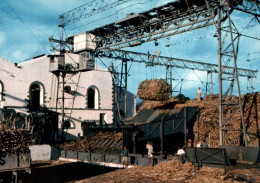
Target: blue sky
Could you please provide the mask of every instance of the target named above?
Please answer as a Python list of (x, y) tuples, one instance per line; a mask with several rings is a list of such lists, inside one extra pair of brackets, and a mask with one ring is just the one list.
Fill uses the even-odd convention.
[[(91, 1), (81, 0), (25, 0), (21, 1), (17, 0), (2, 0), (0, 4), (0, 57), (10, 61), (18, 63), (38, 55), (51, 53), (48, 38), (52, 35), (57, 36), (57, 25), (60, 23), (58, 19), (59, 15), (84, 4)], [(159, 46), (155, 47), (153, 42), (142, 45), (138, 47), (131, 48), (130, 50), (154, 53), (157, 49), (161, 51), (161, 55), (198, 61), (217, 64), (217, 39), (213, 36), (216, 31), (215, 26), (209, 27), (175, 36), (165, 39), (159, 40)], [(77, 24), (68, 26), (67, 33), (73, 35), (119, 19), (124, 18), (127, 13), (135, 12), (136, 13), (147, 10), (154, 6), (165, 4), (171, 0), (132, 0), (131, 3), (126, 3), (92, 17), (85, 22), (83, 21)], [(178, 69), (173, 69), (173, 86), (175, 91), (174, 96), (181, 90), (184, 95), (194, 98), (198, 87), (202, 87), (202, 92), (205, 93), (205, 89), (204, 85), (207, 79), (207, 74), (203, 72)], [(260, 42), (252, 39), (247, 39), (242, 36), (239, 51), (238, 67), (250, 69), (260, 69)], [(129, 71), (128, 88), (132, 93), (136, 94), (139, 83), (143, 80), (148, 79), (165, 78), (166, 73), (165, 68), (161, 67), (153, 68), (147, 68), (143, 65), (139, 64), (128, 64), (132, 66)], [(235, 12), (232, 16), (235, 21), (241, 29), (252, 19), (248, 16), (241, 13)], [(260, 23), (252, 22), (251, 26), (242, 33), (260, 38)], [(242, 93), (248, 92), (247, 88), (248, 84), (245, 78), (240, 79)], [(214, 82), (214, 93), (218, 93), (218, 76), (213, 74)], [(258, 75), (258, 79), (254, 80), (255, 91), (260, 91), (260, 80)], [(111, 60), (103, 60), (108, 65)], [(117, 66), (120, 62), (113, 61)], [(108, 1), (99, 0), (100, 3)], [(168, 43), (171, 47), (165, 47)]]

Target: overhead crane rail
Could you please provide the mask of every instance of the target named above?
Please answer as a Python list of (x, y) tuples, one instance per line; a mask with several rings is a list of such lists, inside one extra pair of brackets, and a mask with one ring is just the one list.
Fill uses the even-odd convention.
[(60, 26), (67, 26), (83, 19), (88, 18), (96, 14), (100, 13), (109, 9), (127, 2), (131, 0), (110, 0), (109, 2), (105, 3), (104, 0), (103, 1), (97, 0), (93, 0), (89, 2), (71, 10), (60, 15), (59, 18), (60, 22)]
[[(205, 0), (199, 0), (193, 1), (189, 0), (191, 8), (183, 1), (172, 2), (167, 4), (139, 14), (132, 14), (124, 19), (115, 22), (95, 29), (87, 32), (95, 36), (96, 37), (91, 41), (96, 42), (98, 50), (109, 51), (131, 46), (136, 46), (146, 42), (158, 39), (172, 35), (177, 34), (191, 30), (211, 25), (217, 22), (209, 22), (214, 18), (216, 14), (216, 3), (211, 3), (205, 4)], [(73, 44), (73, 37), (70, 37), (67, 39), (69, 43)], [(170, 31), (174, 31), (175, 32), (166, 33)]]
[[(97, 14), (105, 11), (128, 2), (130, 2), (130, 0), (112, 0), (108, 1), (100, 0), (93, 0), (89, 2), (73, 9), (64, 13), (59, 16), (60, 24), (59, 26), (64, 26), (62, 27), (68, 26), (75, 23), (91, 17)], [(248, 13), (252, 12), (251, 8), (255, 5), (259, 5), (259, 0), (233, 0), (229, 2), (233, 2), (232, 4), (236, 6), (235, 8)], [(191, 4), (197, 1), (192, 0), (185, 1), (183, 0), (175, 0), (173, 3), (178, 7), (185, 5), (185, 3), (190, 7), (193, 5)], [(219, 3), (218, 2), (218, 0), (208, 0), (204, 0), (204, 4), (206, 1), (211, 2)], [(242, 6), (238, 8), (236, 5), (238, 4)]]
[[(170, 57), (153, 55), (154, 54), (148, 54), (130, 51), (120, 50), (115, 50), (115, 51), (107, 53), (97, 54), (101, 57), (104, 57), (123, 60), (124, 59), (128, 61), (142, 63), (146, 64), (146, 66), (171, 66), (177, 68), (196, 70), (205, 71), (214, 73), (218, 73), (218, 65), (216, 64), (207, 63), (189, 60)], [(254, 70), (239, 68), (238, 69), (237, 67), (239, 76), (244, 77), (252, 78), (256, 78), (257, 76), (258, 70)], [(233, 75), (235, 67), (223, 66), (223, 74), (229, 75)]]
[[(190, 31), (216, 24), (217, 23), (214, 19), (217, 13), (218, 3), (217, 1), (205, 0), (189, 0), (187, 1), (179, 1), (171, 2), (165, 5), (158, 7), (152, 9), (138, 14), (130, 14), (125, 18), (109, 24), (103, 26), (87, 32), (88, 33), (94, 35), (94, 37), (92, 41), (96, 43), (97, 45), (96, 49), (104, 51), (108, 51), (115, 50), (127, 47), (137, 46), (143, 43)], [(241, 2), (233, 0), (235, 1), (230, 1), (232, 6), (236, 6)], [(73, 37), (66, 38), (69, 43), (73, 44)]]

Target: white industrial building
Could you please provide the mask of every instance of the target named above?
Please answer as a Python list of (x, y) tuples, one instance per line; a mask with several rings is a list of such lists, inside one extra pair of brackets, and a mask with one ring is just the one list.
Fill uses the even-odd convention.
[[(5, 108), (3, 107), (14, 109), (18, 112), (27, 114), (35, 110), (44, 108), (61, 113), (62, 109), (62, 87), (63, 89), (61, 73), (60, 71), (58, 75), (55, 71), (59, 68), (57, 57), (52, 57), (45, 55), (43, 55), (33, 59), (19, 64), (15, 64), (1, 58), (0, 59), (0, 108)], [(113, 84), (113, 76), (109, 71), (105, 70), (96, 64), (94, 70), (82, 72), (66, 72), (66, 76), (64, 76), (64, 113), (65, 119), (69, 124), (67, 131), (68, 135), (67, 137), (72, 139), (77, 137), (83, 133), (81, 127), (83, 122), (94, 122), (99, 123), (101, 117), (105, 124), (109, 124), (113, 123), (114, 117), (115, 97), (114, 93), (116, 89)], [(127, 91), (127, 118), (135, 114), (135, 96)], [(66, 67), (72, 67), (76, 65), (79, 67), (78, 62), (80, 55), (76, 54), (69, 54), (65, 53), (65, 61)], [(119, 111), (126, 111), (123, 109), (116, 109)]]

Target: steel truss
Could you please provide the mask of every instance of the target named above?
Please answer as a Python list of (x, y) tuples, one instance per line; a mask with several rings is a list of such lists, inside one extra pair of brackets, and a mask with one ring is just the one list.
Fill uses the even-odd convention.
[[(218, 39), (219, 71), (219, 128), (220, 138), (219, 144), (222, 145), (248, 145), (247, 136), (246, 125), (244, 121), (244, 114), (239, 81), (239, 73), (237, 65), (239, 47), (239, 43), (241, 34), (237, 28), (232, 20), (230, 15), (234, 9), (234, 8), (239, 9), (245, 8), (244, 6), (245, 0), (238, 7), (234, 7), (229, 3), (231, 2), (226, 0), (224, 1), (219, 1), (218, 14), (218, 23), (217, 25)], [(227, 78), (223, 76), (225, 67), (231, 64), (234, 66), (233, 73), (233, 77)], [(240, 114), (241, 125), (237, 124), (231, 125), (230, 121), (235, 114)], [(236, 84), (238, 95), (238, 102), (234, 102), (232, 99), (233, 92), (233, 88)], [(229, 86), (225, 92), (223, 92), (223, 81), (226, 80), (230, 82)], [(249, 9), (245, 9), (244, 13), (245, 12), (252, 14)], [(225, 20), (229, 24), (227, 25), (222, 24)], [(259, 15), (253, 13), (257, 19)], [(224, 114), (224, 110), (228, 110), (228, 112)], [(253, 3), (248, 1), (245, 3)]]
[(93, 0), (76, 8), (64, 13), (59, 16), (60, 25), (64, 27), (65, 26), (69, 26), (69, 25), (82, 20), (90, 17), (94, 15), (102, 12), (115, 7), (116, 6), (120, 5), (129, 1), (130, 0), (110, 0), (109, 2), (105, 2), (102, 0)]
[[(158, 56), (153, 54), (147, 53), (148, 54), (136, 52), (123, 50), (116, 50), (111, 52), (99, 54), (97, 56), (104, 57), (115, 59), (125, 59), (129, 61), (146, 64), (146, 66), (171, 66), (175, 68), (189, 69), (193, 70), (206, 71), (214, 73), (218, 73), (218, 65), (214, 64), (190, 60), (171, 57), (162, 56)], [(239, 76), (244, 77), (256, 78), (258, 71), (256, 70), (245, 69), (241, 68), (237, 68)], [(228, 66), (223, 66), (223, 70), (222, 73), (226, 75), (233, 75), (233, 73), (234, 67)]]
[(107, 51), (115, 50), (127, 47), (137, 46), (143, 43), (167, 37), (212, 25), (217, 23), (213, 20), (216, 15), (216, 11), (217, 7), (215, 2), (207, 2), (205, 5), (205, 0), (199, 0), (190, 4), (184, 4), (176, 2), (169, 3), (163, 6), (138, 14), (133, 14), (127, 17), (126, 18), (90, 31), (88, 31), (96, 36), (93, 41), (97, 43), (98, 47), (97, 48), (98, 50)]
[[(146, 65), (147, 67), (162, 66), (166, 67), (166, 77), (168, 80), (170, 84), (173, 79), (171, 74), (172, 68), (177, 68), (195, 70), (201, 71), (205, 71), (209, 73), (218, 73), (218, 65), (209, 63), (195, 61), (189, 60), (170, 57), (160, 56), (155, 55), (148, 53), (147, 54), (130, 51), (122, 50), (114, 50), (116, 51), (106, 52), (101, 54), (97, 54), (97, 56), (101, 57), (105, 57), (113, 59), (117, 59), (130, 62), (142, 63)], [(240, 68), (237, 68), (239, 77), (245, 77), (250, 81), (255, 78), (257, 77), (258, 70), (252, 70)], [(222, 74), (226, 76), (227, 77), (233, 77), (234, 69), (234, 67), (227, 66), (223, 66)], [(212, 86), (213, 82), (211, 76), (211, 94), (212, 92)]]
[(259, 2), (260, 4), (259, 0), (246, 0), (242, 1), (240, 5), (235, 7), (234, 8), (234, 9), (244, 12), (248, 14), (250, 14), (256, 17), (258, 20), (259, 22), (260, 11)]
[[(71, 78), (74, 76), (79, 72), (75, 71), (63, 70), (65, 71), (59, 71), (53, 72), (53, 76), (54, 76), (52, 83), (51, 90), (51, 94), (50, 99), (51, 103), (50, 109), (55, 108), (55, 111), (61, 113), (61, 126), (62, 128), (60, 138), (59, 140), (64, 140), (66, 137), (65, 129), (67, 128), (65, 122), (67, 119), (69, 123), (70, 122), (72, 113), (74, 106), (76, 95), (71, 95), (71, 97), (67, 98), (65, 98), (65, 85), (75, 86), (73, 87), (77, 90), (73, 91), (76, 93), (78, 88), (78, 84), (80, 79), (81, 73), (78, 74), (78, 76), (75, 81)], [(65, 106), (66, 103), (66, 108)]]

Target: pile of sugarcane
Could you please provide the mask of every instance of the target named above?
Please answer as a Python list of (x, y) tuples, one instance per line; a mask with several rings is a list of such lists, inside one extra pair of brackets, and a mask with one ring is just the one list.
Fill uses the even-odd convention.
[(31, 142), (31, 135), (29, 130), (8, 130), (4, 131), (1, 131), (0, 136), (0, 152), (3, 153), (10, 154), (8, 153), (14, 154), (19, 151), (20, 152), (24, 153), (29, 152), (29, 146)]
[[(25, 153), (29, 152), (29, 146), (32, 141), (32, 137), (30, 133), (29, 126), (30, 126), (26, 119), (25, 121), (23, 118), (15, 116), (13, 113), (11, 115), (5, 118), (2, 118), (0, 122), (0, 153), (3, 154), (14, 154), (17, 152)], [(23, 125), (18, 125), (18, 123), (22, 124)], [(20, 126), (22, 127), (17, 127)]]

